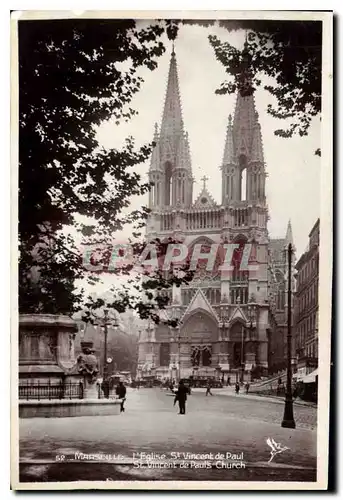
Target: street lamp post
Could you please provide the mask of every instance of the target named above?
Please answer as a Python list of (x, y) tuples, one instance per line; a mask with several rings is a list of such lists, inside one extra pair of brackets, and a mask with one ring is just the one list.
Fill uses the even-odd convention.
[(180, 367), (181, 361), (180, 342), (181, 341), (180, 336), (180, 331), (178, 331), (178, 382), (180, 382), (181, 376), (181, 365)]
[(244, 343), (244, 333), (245, 331), (243, 325), (242, 327), (242, 332), (241, 349), (241, 383), (243, 383), (244, 379)]
[[(254, 366), (256, 366), (257, 359), (255, 343), (255, 336), (254, 334), (256, 330), (256, 307), (253, 302), (248, 305), (248, 309), (249, 327), (248, 325), (246, 329), (248, 332), (248, 336), (246, 340), (250, 343), (250, 347), (255, 355), (254, 361), (255, 365)], [(254, 368), (252, 364), (251, 368)], [(250, 374), (251, 376), (251, 371)]]
[(281, 426), (287, 428), (295, 428), (295, 423), (293, 413), (292, 384), (291, 352), (292, 348), (292, 308), (291, 304), (292, 296), (292, 291), (291, 287), (292, 283), (291, 279), (292, 271), (292, 255), (293, 251), (291, 242), (288, 246), (288, 306), (287, 329), (287, 381), (285, 403), (284, 412), (284, 416), (282, 421)]
[(108, 311), (106, 308), (104, 311), (104, 324), (103, 322), (104, 330), (104, 352), (103, 371), (103, 380), (107, 380), (107, 348), (108, 328), (108, 324), (109, 326), (108, 317)]
[(103, 365), (103, 381), (107, 380), (108, 372), (107, 350), (108, 334), (108, 326), (112, 325), (115, 330), (119, 327), (118, 322), (116, 317), (113, 319), (109, 317), (109, 310), (105, 308), (103, 318), (100, 318), (96, 316), (96, 320), (95, 324), (101, 324), (99, 325), (103, 328), (104, 334), (104, 342)]

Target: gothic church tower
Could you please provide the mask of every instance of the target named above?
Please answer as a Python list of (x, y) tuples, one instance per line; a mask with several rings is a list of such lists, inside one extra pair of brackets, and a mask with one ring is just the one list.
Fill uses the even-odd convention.
[[(215, 244), (231, 243), (237, 245), (233, 257), (233, 269), (230, 273), (219, 270), (220, 262), (216, 258), (214, 270), (206, 271), (206, 263), (200, 266), (193, 281), (187, 286), (173, 289), (170, 295), (170, 304), (163, 314), (166, 318), (177, 318), (180, 325), (176, 328), (151, 324), (141, 334), (139, 343), (138, 376), (153, 375), (160, 378), (214, 377), (221, 379), (228, 377), (247, 380), (268, 372), (268, 335), (271, 311), (268, 295), (268, 247), (269, 241), (267, 229), (268, 212), (265, 193), (266, 174), (261, 131), (253, 93), (246, 92), (244, 85), (238, 92), (233, 119), (229, 114), (221, 168), (222, 184), (222, 197), (220, 205), (216, 203), (206, 187), (207, 178), (203, 177), (203, 187), (197, 199), (193, 201), (193, 180), (188, 136), (183, 123), (177, 68), (176, 53), (172, 50), (163, 115), (160, 132), (156, 124), (154, 139), (156, 145), (152, 154), (149, 176), (154, 185), (150, 194), (149, 204), (151, 211), (147, 225), (146, 240), (177, 238), (191, 249), (200, 244), (202, 254), (209, 253)], [(243, 53), (242, 78), (249, 83), (249, 73), (246, 61), (248, 48), (246, 44)], [(241, 265), (245, 248), (249, 248), (248, 269)]]

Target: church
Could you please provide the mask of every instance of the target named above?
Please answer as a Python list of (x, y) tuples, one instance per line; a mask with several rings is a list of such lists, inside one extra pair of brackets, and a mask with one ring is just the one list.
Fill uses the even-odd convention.
[[(273, 240), (269, 238), (267, 226), (269, 216), (265, 189), (267, 174), (265, 165), (261, 129), (253, 95), (244, 95), (238, 91), (233, 117), (229, 114), (221, 167), (222, 191), (221, 203), (217, 204), (206, 186), (206, 177), (202, 177), (203, 187), (197, 198), (193, 199), (193, 177), (189, 141), (182, 114), (176, 55), (173, 47), (170, 61), (167, 88), (161, 126), (155, 125), (154, 146), (148, 175), (153, 184), (149, 199), (150, 212), (146, 229), (146, 241), (152, 241), (157, 238), (165, 242), (170, 237), (185, 244), (190, 249), (199, 244), (205, 249), (214, 244), (237, 244), (239, 254), (244, 245), (251, 245), (249, 270), (241, 270), (238, 259), (233, 259), (233, 270), (229, 273), (220, 272), (219, 266), (208, 272), (205, 266), (199, 266), (191, 283), (169, 291), (169, 305), (161, 313), (161, 323), (157, 325), (151, 322), (140, 332), (139, 343), (137, 377), (142, 378), (148, 375), (161, 379), (176, 379), (194, 377), (214, 377), (220, 380), (251, 380), (283, 368), (285, 357), (287, 302), (286, 288), (287, 278), (287, 245), (293, 242), (290, 222), (284, 239)], [(178, 319), (178, 326), (173, 328), (165, 324), (165, 319)]]

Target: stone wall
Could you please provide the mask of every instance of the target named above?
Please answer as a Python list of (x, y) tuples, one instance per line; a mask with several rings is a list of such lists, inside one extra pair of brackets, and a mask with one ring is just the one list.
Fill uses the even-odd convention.
[(67, 417), (88, 416), (111, 415), (116, 415), (120, 413), (120, 408), (121, 400), (118, 399), (114, 400), (69, 400), (19, 401), (19, 418), (50, 418)]

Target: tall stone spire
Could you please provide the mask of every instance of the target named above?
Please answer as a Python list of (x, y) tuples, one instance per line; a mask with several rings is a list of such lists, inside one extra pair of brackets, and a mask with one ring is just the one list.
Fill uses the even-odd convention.
[(264, 162), (263, 146), (262, 141), (261, 128), (259, 123), (258, 122), (258, 115), (256, 112), (256, 120), (253, 135), (251, 150), (251, 154), (250, 156), (251, 162), (254, 162), (263, 164)]
[(235, 147), (235, 152), (238, 157), (243, 154), (249, 159), (252, 151), (252, 146), (255, 128), (258, 124), (254, 99), (253, 94), (243, 97), (240, 91), (237, 96), (233, 125), (233, 139)]
[[(255, 105), (252, 73), (250, 69), (250, 56), (248, 43), (246, 39), (242, 53), (241, 67), (238, 78), (238, 88), (233, 123), (229, 120), (222, 166), (222, 194), (223, 204), (229, 204), (233, 202), (247, 200), (265, 204), (265, 181), (266, 175), (264, 165), (264, 160), (261, 130)], [(245, 178), (242, 173), (246, 173)]]
[(150, 207), (154, 207), (160, 209), (166, 206), (190, 206), (192, 202), (193, 184), (190, 149), (188, 135), (184, 129), (176, 58), (175, 51), (173, 46), (170, 62), (164, 107), (160, 131), (158, 134), (158, 128), (155, 129), (154, 142), (156, 142), (156, 146), (153, 151), (149, 173), (150, 181), (154, 183), (154, 187), (151, 193), (150, 202)]
[(170, 62), (166, 95), (163, 114), (161, 130), (161, 136), (170, 136), (181, 135), (183, 132), (183, 124), (181, 102), (179, 88), (177, 65), (175, 52), (173, 48)]
[(254, 96), (254, 90), (252, 84), (252, 74), (250, 68), (250, 57), (247, 40), (246, 39), (242, 53), (241, 69), (239, 77), (238, 92), (234, 116), (233, 130), (234, 142), (236, 149), (236, 154), (239, 156), (243, 154), (247, 157), (247, 160), (251, 159), (252, 148), (255, 131), (255, 127), (258, 126), (258, 116), (255, 105)]
[(155, 123), (155, 127), (153, 141), (155, 144), (152, 154), (150, 162), (150, 170), (159, 170), (161, 166), (160, 163), (160, 149), (159, 140), (158, 125), (159, 124)]
[(285, 241), (286, 246), (287, 246), (291, 243), (293, 247), (294, 245), (292, 230), (291, 221), (290, 219), (288, 222), (286, 234)]
[(226, 137), (224, 152), (223, 161), (223, 165), (230, 164), (234, 164), (235, 162), (235, 153), (233, 139), (232, 115), (229, 115), (228, 122)]

